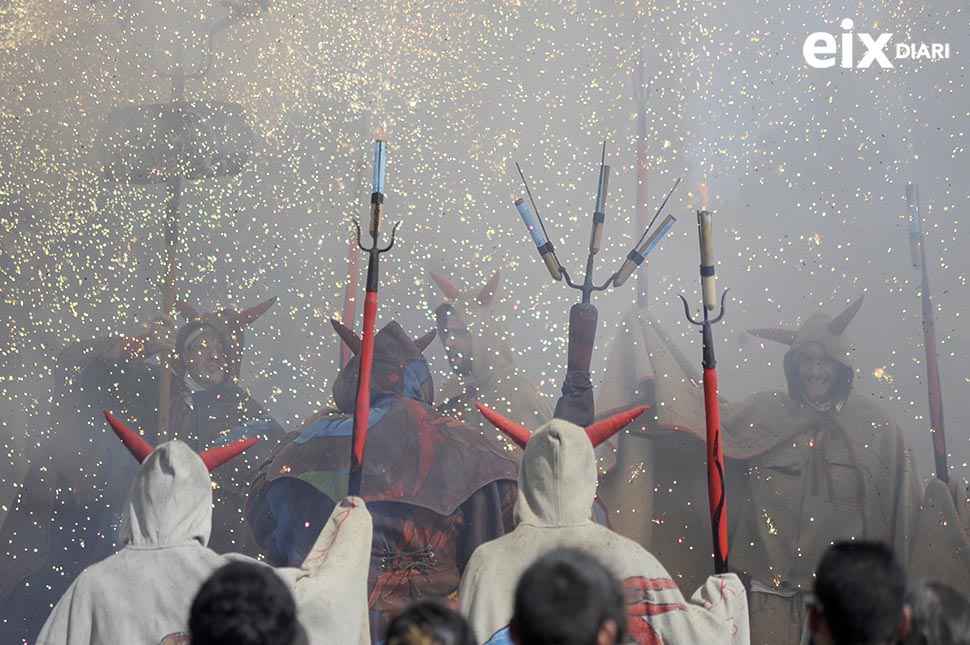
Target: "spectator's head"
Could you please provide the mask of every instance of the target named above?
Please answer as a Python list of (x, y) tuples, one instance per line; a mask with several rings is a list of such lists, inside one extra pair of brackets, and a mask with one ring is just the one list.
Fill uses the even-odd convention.
[(625, 602), (621, 585), (600, 562), (591, 556), (576, 550), (561, 549), (550, 553), (536, 561), (521, 577), (515, 594), (514, 613), (510, 627), (513, 642), (525, 645), (612, 645), (622, 641), (626, 626)]
[(396, 616), (389, 624), (385, 641), (387, 645), (477, 645), (473, 631), (464, 618), (459, 612), (440, 602), (434, 601), (420, 601), (411, 605), (404, 611)]
[(907, 629), (910, 611), (903, 606), (906, 587), (905, 573), (890, 548), (883, 544), (874, 542), (843, 542), (831, 546), (824, 554), (817, 568), (814, 597), (809, 607), (809, 629), (817, 645), (869, 645), (895, 643)]
[(191, 606), (189, 624), (192, 645), (294, 645), (301, 630), (296, 617), (295, 602), (288, 588), (270, 567), (250, 563), (236, 562), (220, 568), (202, 585)]
[(947, 585), (937, 582), (929, 582), (912, 589), (907, 596), (907, 602), (912, 614), (909, 630), (901, 641), (902, 645), (970, 645), (970, 603), (959, 593)]

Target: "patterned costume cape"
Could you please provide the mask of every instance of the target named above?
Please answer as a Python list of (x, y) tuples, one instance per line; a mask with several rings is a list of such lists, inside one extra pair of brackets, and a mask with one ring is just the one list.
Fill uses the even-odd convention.
[[(385, 613), (414, 599), (427, 596), (443, 597), (456, 592), (462, 569), (476, 546), (511, 529), (511, 511), (515, 492), (515, 461), (496, 443), (482, 436), (477, 430), (431, 408), (433, 388), (427, 363), (418, 347), (394, 321), (376, 334), (371, 387), (371, 406), (364, 459), (361, 497), (366, 501), (374, 519), (375, 529), (369, 582), (373, 637), (382, 637)], [(247, 515), (272, 562), (283, 564), (299, 561), (335, 502), (346, 492), (353, 420), (352, 415), (359, 361), (355, 356), (334, 382), (334, 396), (339, 409), (323, 411), (307, 421), (301, 431), (288, 434), (268, 462), (263, 465), (251, 491)]]

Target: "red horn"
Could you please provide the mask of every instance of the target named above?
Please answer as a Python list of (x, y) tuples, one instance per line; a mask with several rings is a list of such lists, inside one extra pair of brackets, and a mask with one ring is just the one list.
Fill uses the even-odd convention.
[(451, 299), (455, 299), (459, 298), (461, 294), (457, 287), (446, 278), (432, 270), (429, 270), (430, 275), (439, 288), (443, 295)]
[(213, 448), (206, 450), (199, 454), (208, 471), (210, 472), (243, 452), (259, 441), (259, 438), (250, 438), (237, 441), (227, 445)]
[(790, 330), (780, 329), (760, 328), (758, 329), (748, 329), (747, 333), (754, 336), (781, 343), (789, 346), (793, 345), (796, 339), (796, 332)]
[(154, 451), (154, 448), (149, 444), (140, 436), (128, 428), (105, 409), (104, 414), (109, 424), (124, 445), (140, 464)]
[(480, 403), (476, 402), (476, 406), (482, 415), (493, 425), (507, 436), (516, 444), (525, 450), (532, 433), (524, 427), (510, 420), (498, 413), (488, 408)]
[(487, 283), (479, 292), (475, 298), (482, 307), (489, 307), (495, 295), (500, 282), (500, 275), (498, 271), (496, 271)]
[(649, 406), (640, 406), (614, 415), (602, 421), (593, 424), (585, 428), (586, 433), (590, 440), (594, 448), (598, 446), (605, 441), (623, 429), (631, 422), (644, 412), (649, 409)]

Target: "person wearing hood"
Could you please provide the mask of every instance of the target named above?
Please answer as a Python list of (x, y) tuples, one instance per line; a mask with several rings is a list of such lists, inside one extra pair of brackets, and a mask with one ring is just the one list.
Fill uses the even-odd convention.
[[(375, 527), (369, 579), (372, 636), (382, 639), (388, 615), (411, 601), (429, 597), (444, 598), (456, 592), (462, 571), (476, 546), (511, 530), (511, 512), (515, 496), (515, 460), (489, 439), (467, 425), (437, 412), (433, 406), (433, 386), (429, 366), (421, 351), (435, 338), (433, 332), (413, 342), (396, 322), (390, 322), (375, 335), (370, 386), (370, 409), (363, 463), (361, 494), (374, 518)], [(333, 320), (334, 328), (355, 354), (334, 381), (333, 393), (336, 409), (326, 409), (307, 420), (300, 431), (288, 434), (260, 470), (251, 490), (247, 517), (273, 565), (301, 563), (332, 508), (347, 491), (354, 408), (360, 364), (360, 339), (349, 329)]]
[(438, 335), (444, 347), (454, 378), (444, 383), (439, 390), (439, 411), (452, 416), (491, 435), (495, 432), (481, 417), (475, 407), (476, 402), (535, 427), (541, 426), (552, 418), (552, 408), (548, 400), (541, 395), (533, 383), (520, 374), (516, 366), (510, 341), (511, 334), (503, 323), (512, 313), (503, 309), (496, 299), (501, 277), (497, 271), (477, 294), (463, 294), (445, 277), (433, 272), (432, 277), (446, 300), (434, 310)]
[[(133, 481), (125, 508), (122, 550), (82, 571), (54, 608), (36, 641), (38, 645), (95, 645), (188, 643), (190, 607), (197, 591), (214, 572), (231, 562), (242, 561), (267, 566), (241, 554), (219, 554), (206, 546), (212, 529), (212, 482), (208, 471), (253, 443), (242, 441), (199, 454), (178, 439), (154, 448), (108, 415), (113, 429), (141, 463)], [(368, 643), (366, 576), (372, 528), (371, 516), (361, 498), (347, 497), (338, 502), (301, 567), (276, 570), (297, 598), (298, 616), (312, 645), (347, 645)]]
[(150, 360), (154, 356), (175, 349), (168, 434), (199, 450), (227, 444), (242, 436), (261, 437), (264, 442), (237, 464), (215, 476), (215, 507), (209, 547), (219, 552), (234, 551), (256, 556), (260, 553), (243, 516), (244, 499), (257, 465), (284, 431), (239, 384), (244, 328), (272, 306), (272, 300), (242, 312), (227, 309), (203, 315), (181, 302), (178, 309), (190, 320), (176, 333), (172, 319), (160, 316), (147, 335), (97, 339), (68, 346), (58, 357), (63, 378), (57, 389), (52, 436), (37, 447), (20, 494), (0, 529), (0, 543), (7, 545), (10, 556), (0, 563), (0, 613), (11, 617), (0, 629), (3, 638), (33, 638), (54, 601), (86, 566), (112, 554), (120, 543), (120, 527), (127, 487), (120, 483), (130, 481), (135, 469), (113, 436), (96, 421), (102, 409), (116, 410), (127, 422), (146, 429), (149, 439), (157, 440), (160, 365)]
[(688, 602), (661, 563), (642, 546), (592, 521), (590, 511), (596, 492), (598, 478), (593, 448), (641, 412), (643, 408), (628, 413), (621, 423), (611, 419), (585, 428), (557, 418), (530, 436), (529, 431), (488, 411), (484, 412), (525, 449), (519, 472), (519, 492), (514, 511), (516, 527), (510, 534), (482, 545), (475, 551), (463, 577), (459, 597), (480, 641), (496, 644), (509, 642), (509, 624), (513, 614), (516, 585), (521, 575), (540, 557), (559, 548), (572, 548), (597, 557), (622, 583), (626, 597), (627, 633), (638, 643), (748, 643), (747, 601), (744, 589), (736, 574), (712, 575)]
[[(907, 437), (899, 423), (877, 403), (853, 391), (854, 372), (849, 341), (844, 331), (862, 305), (861, 297), (839, 315), (812, 314), (798, 330), (753, 330), (749, 333), (789, 345), (783, 361), (788, 392), (764, 392), (721, 406), (722, 439), (728, 490), (727, 499), (730, 542), (729, 565), (749, 582), (752, 643), (798, 643), (806, 620), (805, 598), (812, 588), (816, 563), (832, 542), (857, 539), (886, 541), (906, 562), (911, 552), (920, 511), (920, 483)], [(657, 520), (648, 539), (652, 548), (671, 553), (686, 578), (696, 579), (703, 562), (687, 552), (710, 547), (704, 474), (703, 444), (690, 438), (704, 439), (703, 395), (679, 366), (676, 353), (654, 324), (645, 333), (653, 377), (649, 381), (660, 410), (654, 426), (637, 430), (643, 437), (621, 444), (617, 457), (625, 465), (646, 453), (647, 470), (634, 486), (622, 484), (627, 467), (623, 465), (600, 491), (607, 504), (626, 515), (626, 521), (613, 522), (618, 528)], [(662, 471), (677, 481), (667, 489), (663, 480), (648, 481)], [(641, 506), (641, 492), (651, 486), (652, 496)]]

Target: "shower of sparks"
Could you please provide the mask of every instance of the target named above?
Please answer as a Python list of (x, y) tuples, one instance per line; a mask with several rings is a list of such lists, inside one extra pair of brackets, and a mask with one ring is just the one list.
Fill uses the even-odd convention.
[[(857, 392), (884, 400), (909, 426), (928, 473), (930, 446), (920, 444), (926, 399), (917, 275), (909, 262), (903, 191), (907, 181), (919, 182), (948, 418), (967, 418), (970, 348), (963, 323), (970, 310), (965, 265), (968, 249), (961, 215), (970, 201), (967, 148), (967, 6), (951, 0), (929, 13), (918, 3), (860, 3), (852, 17), (859, 30), (895, 32), (899, 40), (949, 42), (958, 55), (948, 60), (899, 62), (892, 70), (815, 70), (805, 65), (800, 46), (809, 32), (840, 30), (833, 6), (748, 0), (744, 10), (725, 0), (461, 3), (436, 0), (339, 3), (278, 0), (264, 13), (239, 3), (232, 23), (213, 38), (211, 67), (202, 78), (185, 80), (185, 99), (238, 103), (256, 139), (250, 161), (237, 176), (185, 182), (181, 206), (177, 295), (203, 309), (247, 305), (275, 295), (280, 301), (248, 334), (242, 381), (288, 430), (328, 402), (341, 351), (326, 319), (340, 316), (347, 282), (347, 250), (353, 218), (365, 216), (370, 152), (375, 136), (388, 140), (386, 222), (402, 220), (395, 251), (383, 260), (381, 323), (397, 318), (414, 337), (432, 327), (436, 293), (425, 277), (431, 268), (472, 286), (503, 269), (514, 348), (522, 371), (552, 396), (562, 377), (571, 291), (554, 287), (519, 223), (511, 197), (520, 191), (512, 162), (523, 164), (564, 267), (582, 265), (595, 193), (598, 142), (606, 139), (613, 165), (599, 276), (617, 268), (635, 236), (637, 108), (632, 79), (641, 59), (651, 80), (646, 101), (651, 189), (682, 175), (693, 188), (674, 195), (667, 210), (680, 218), (705, 205), (717, 213), (718, 281), (731, 288), (733, 310), (716, 341), (726, 346), (748, 327), (796, 327), (817, 308), (834, 313), (866, 291), (866, 303), (852, 327)], [(45, 440), (58, 380), (55, 355), (74, 340), (137, 333), (159, 313), (164, 256), (165, 186), (111, 183), (103, 178), (98, 148), (123, 106), (168, 103), (175, 69), (200, 70), (205, 62), (204, 34), (227, 14), (221, 3), (9, 0), (0, 9), (0, 319), (0, 393), (3, 397), (0, 508), (6, 513), (33, 452)], [(695, 232), (686, 226), (674, 231), (649, 263), (650, 305), (684, 347), (701, 339), (679, 322), (675, 293), (697, 294)], [(722, 394), (736, 398), (782, 384), (780, 348), (758, 341), (732, 372), (720, 374)], [(616, 323), (635, 297), (630, 285), (602, 295), (594, 370), (601, 370)], [(429, 350), (438, 382), (448, 373), (439, 345)], [(951, 446), (956, 462), (968, 460), (970, 441)]]

